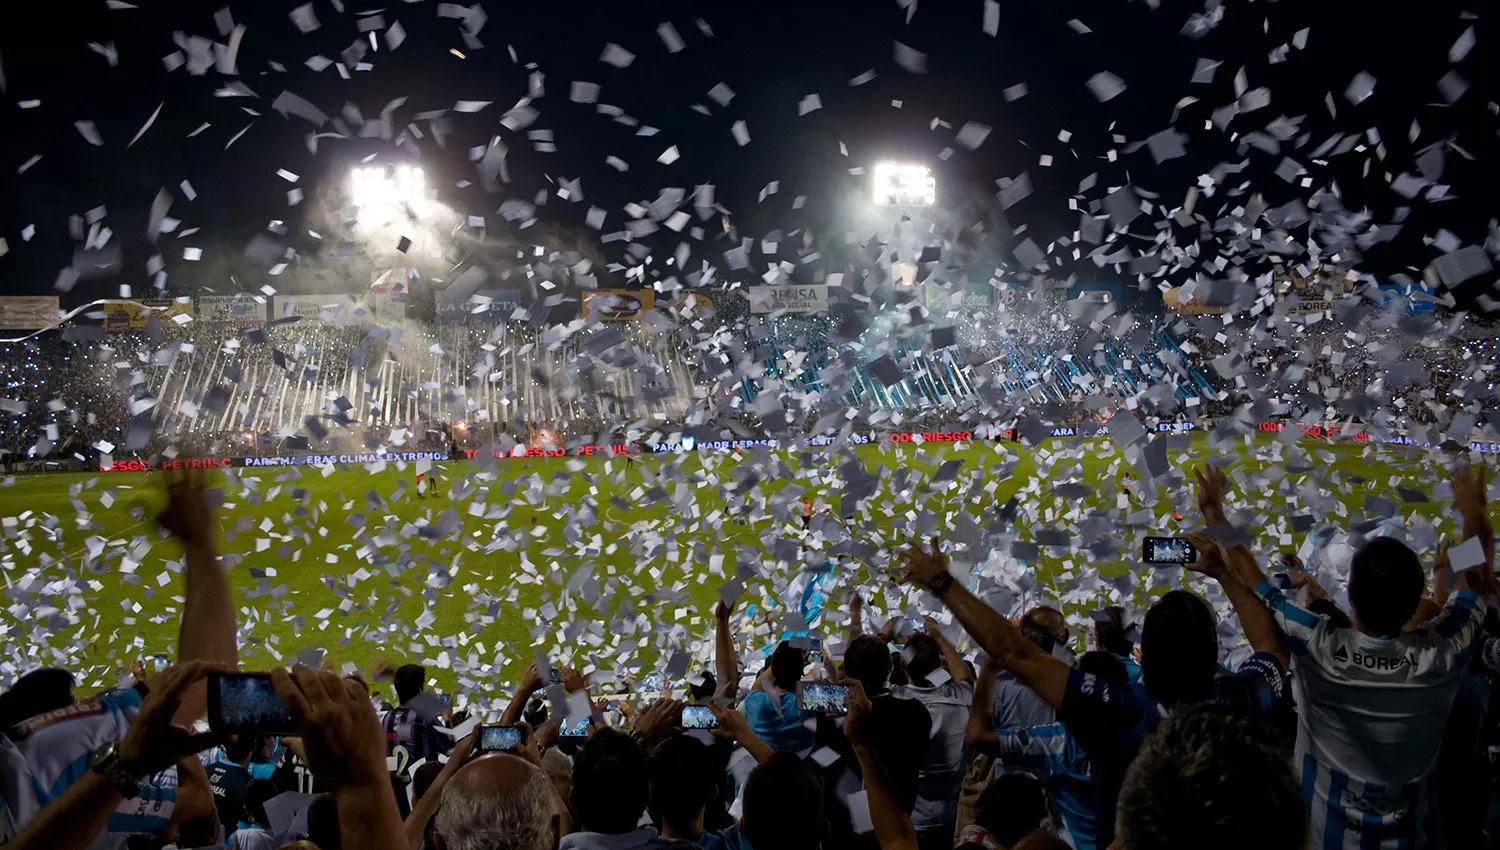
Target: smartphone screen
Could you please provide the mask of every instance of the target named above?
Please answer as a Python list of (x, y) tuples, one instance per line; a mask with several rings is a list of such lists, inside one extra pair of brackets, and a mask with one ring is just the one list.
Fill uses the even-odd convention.
[(211, 673), (208, 680), (209, 714), (210, 728), (216, 732), (282, 735), (293, 734), (298, 731), (297, 724), (287, 711), (271, 682), (270, 673)]
[(1197, 562), (1197, 551), (1186, 538), (1176, 537), (1145, 537), (1143, 545), (1143, 559), (1145, 563), (1157, 565), (1177, 565)]
[(149, 657), (148, 662), (148, 669), (152, 672), (160, 672), (166, 669), (171, 665), (171, 661), (170, 657), (164, 654), (157, 654)]
[(592, 722), (592, 718), (586, 718), (576, 723), (570, 723), (565, 721), (559, 731), (559, 736), (569, 738), (585, 738), (589, 736)]
[(552, 684), (561, 684), (561, 678), (560, 671), (556, 668), (549, 668), (549, 682)]
[(799, 683), (797, 691), (798, 707), (806, 711), (829, 714), (842, 715), (847, 713), (848, 686), (822, 682), (804, 681)]
[(681, 719), (682, 729), (699, 729), (710, 730), (719, 728), (719, 720), (708, 705), (687, 705), (682, 708)]
[(484, 753), (508, 752), (519, 748), (525, 744), (527, 737), (525, 727), (519, 726), (485, 725), (480, 728), (480, 735), (475, 752)]

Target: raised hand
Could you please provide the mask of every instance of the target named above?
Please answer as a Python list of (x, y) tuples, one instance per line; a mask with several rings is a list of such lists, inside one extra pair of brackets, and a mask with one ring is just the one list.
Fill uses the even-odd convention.
[(1483, 516), (1487, 499), (1484, 478), (1484, 467), (1480, 465), (1469, 465), (1456, 470), (1452, 477), (1455, 503), (1464, 517)]
[(680, 717), (683, 701), (671, 699), (660, 699), (638, 716), (634, 722), (634, 730), (649, 740), (665, 734), (675, 725), (680, 724)]
[(1216, 580), (1222, 580), (1228, 569), (1228, 555), (1222, 543), (1212, 535), (1204, 531), (1188, 533), (1187, 538), (1197, 551), (1198, 560), (1184, 565), (1187, 569), (1207, 576)]
[(1220, 522), (1222, 517), (1224, 496), (1227, 491), (1227, 479), (1220, 468), (1205, 464), (1202, 469), (1194, 472), (1197, 489), (1197, 497), (1201, 514), (1211, 522)]
[(851, 743), (857, 746), (862, 745), (868, 746), (870, 741), (873, 706), (866, 694), (860, 681), (851, 679), (840, 682), (850, 688), (846, 703), (847, 713), (844, 719), (843, 726), (844, 733)]
[(230, 670), (229, 666), (200, 661), (193, 661), (168, 668), (153, 678), (150, 692), (145, 698), (134, 722), (118, 745), (120, 763), (135, 777), (145, 777), (163, 770), (182, 759), (222, 742), (220, 736), (214, 733), (196, 733), (191, 729), (174, 723), (173, 719), (189, 687), (212, 672)]
[(191, 547), (213, 545), (216, 528), (215, 513), (209, 501), (205, 472), (199, 470), (183, 470), (176, 472), (162, 471), (168, 502), (156, 518), (158, 525), (183, 541), (184, 545)]
[(299, 663), (290, 671), (279, 669), (272, 672), (272, 680), (283, 703), (298, 722), (309, 766), (319, 778), (327, 776), (332, 784), (371, 788), (388, 786), (384, 736), (375, 711), (366, 694), (357, 684), (342, 680), (335, 673), (315, 671)]
[(935, 538), (930, 541), (930, 548), (925, 549), (914, 540), (910, 540), (907, 548), (897, 553), (903, 567), (902, 581), (906, 583), (918, 583), (929, 587), (943, 575), (948, 575), (949, 556), (941, 550), (940, 542)]

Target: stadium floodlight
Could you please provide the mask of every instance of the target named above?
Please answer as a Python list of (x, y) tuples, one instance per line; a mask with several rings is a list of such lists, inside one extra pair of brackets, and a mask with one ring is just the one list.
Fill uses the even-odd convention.
[(874, 178), (873, 194), (875, 203), (880, 205), (932, 206), (935, 202), (935, 180), (929, 168), (922, 165), (891, 162), (883, 162), (876, 165), (873, 172)]
[(374, 165), (355, 167), (351, 173), (351, 190), (353, 205), (363, 210), (398, 210), (404, 207), (416, 214), (421, 214), (425, 208), (426, 198), (425, 175), (421, 168), (407, 165), (394, 166)]

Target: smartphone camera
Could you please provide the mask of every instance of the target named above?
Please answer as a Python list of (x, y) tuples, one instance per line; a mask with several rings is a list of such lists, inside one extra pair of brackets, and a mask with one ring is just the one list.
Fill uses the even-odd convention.
[(687, 729), (713, 730), (719, 728), (719, 720), (708, 705), (687, 705), (682, 708), (681, 719), (682, 728)]
[(822, 682), (805, 681), (798, 683), (797, 694), (798, 707), (806, 711), (835, 715), (847, 715), (847, 701), (850, 691), (848, 686)]
[(1184, 537), (1146, 537), (1143, 546), (1143, 562), (1153, 565), (1183, 565), (1196, 562), (1198, 558), (1196, 548)]
[(210, 728), (216, 732), (235, 734), (246, 733), (274, 735), (294, 734), (298, 731), (296, 722), (290, 715), (275, 690), (269, 673), (235, 673), (211, 673), (208, 680), (208, 708)]
[(476, 753), (487, 753), (512, 752), (524, 746), (527, 740), (527, 734), (524, 726), (485, 725), (480, 727), (480, 734), (476, 747)]

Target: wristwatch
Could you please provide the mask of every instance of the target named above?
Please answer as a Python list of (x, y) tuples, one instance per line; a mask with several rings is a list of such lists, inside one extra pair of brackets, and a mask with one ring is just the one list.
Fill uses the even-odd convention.
[(116, 743), (111, 742), (95, 750), (90, 757), (89, 762), (90, 769), (104, 777), (125, 799), (132, 799), (140, 795), (141, 789), (139, 781), (125, 768), (120, 759)]
[(947, 590), (952, 586), (954, 580), (952, 574), (945, 570), (932, 577), (934, 578), (928, 583), (929, 590), (935, 595), (941, 596)]

